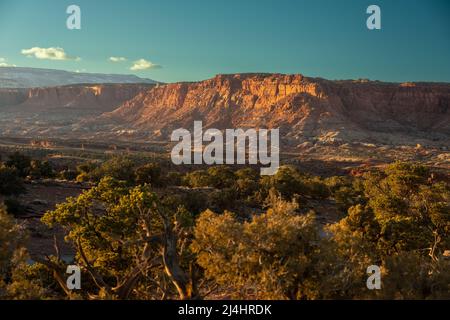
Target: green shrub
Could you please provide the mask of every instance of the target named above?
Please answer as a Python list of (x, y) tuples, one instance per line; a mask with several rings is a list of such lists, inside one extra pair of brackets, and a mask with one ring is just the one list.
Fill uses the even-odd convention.
[(59, 173), (59, 178), (64, 180), (71, 181), (76, 180), (77, 178), (77, 172), (73, 170), (67, 169), (63, 170)]
[(161, 167), (156, 163), (150, 163), (140, 167), (135, 170), (136, 184), (139, 185), (150, 184), (153, 186), (162, 186), (161, 169)]
[(8, 196), (22, 194), (25, 190), (24, 186), (23, 181), (18, 172), (17, 169), (0, 165), (0, 194)]
[(183, 183), (187, 186), (194, 188), (199, 188), (206, 187), (210, 186), (210, 181), (209, 176), (207, 172), (203, 170), (200, 170), (192, 172), (186, 174), (183, 179)]
[(16, 169), (19, 176), (24, 177), (25, 177), (30, 174), (31, 164), (31, 158), (22, 154), (18, 152), (16, 152), (11, 155), (10, 155), (8, 160), (5, 165)]

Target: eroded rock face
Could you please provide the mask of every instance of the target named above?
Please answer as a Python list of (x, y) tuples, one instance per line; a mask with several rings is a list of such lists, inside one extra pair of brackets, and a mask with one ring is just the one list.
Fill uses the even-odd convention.
[(2, 107), (21, 104), (22, 103), (27, 99), (28, 90), (24, 89), (0, 89), (0, 107)]
[[(192, 129), (194, 121), (203, 121), (204, 128), (281, 128), (282, 143), (295, 146), (302, 145), (305, 141), (316, 143), (377, 142), (396, 145), (437, 144), (448, 146), (450, 139), (450, 84), (428, 83), (409, 83), (399, 84), (368, 81), (332, 81), (295, 75), (269, 74), (236, 74), (232, 75), (219, 75), (211, 79), (199, 82), (170, 84), (153, 86), (133, 84), (83, 85), (30, 89), (0, 89), (0, 113), (9, 110), (14, 115), (14, 124), (5, 116), (0, 117), (0, 133), (28, 135), (110, 138), (120, 137), (141, 140), (157, 139), (168, 141), (173, 130), (180, 128)], [(17, 114), (32, 114), (18, 119)], [(23, 125), (29, 120), (28, 126)]]
[(150, 87), (152, 85), (120, 84), (104, 84), (100, 85), (75, 85), (56, 87), (21, 89), (0, 89), (0, 106), (7, 107), (18, 112), (37, 112), (57, 108), (80, 108), (97, 110), (105, 112), (113, 110), (124, 102), (134, 97), (140, 92)]
[(99, 121), (103, 123), (110, 121), (138, 130), (150, 132), (157, 132), (165, 138), (173, 130), (180, 127), (191, 128), (194, 120), (202, 120), (205, 127), (224, 128), (242, 128), (279, 127), (285, 138), (297, 139), (312, 138), (328, 140), (393, 140), (412, 140), (419, 139), (444, 140), (450, 138), (450, 84), (407, 83), (398, 84), (364, 81), (331, 81), (294, 75), (266, 74), (238, 74), (236, 75), (219, 75), (212, 79), (194, 83), (182, 83), (163, 85), (141, 93), (114, 111), (103, 115)]
[(101, 85), (73, 85), (57, 87), (22, 89), (0, 89), (0, 135), (13, 137), (18, 136), (35, 137), (39, 136), (48, 138), (57, 137), (63, 138), (68, 137), (75, 138), (79, 135), (73, 132), (72, 126), (85, 119), (91, 119), (105, 112), (113, 111), (124, 102), (133, 98), (140, 93), (154, 85), (120, 84), (103, 84)]

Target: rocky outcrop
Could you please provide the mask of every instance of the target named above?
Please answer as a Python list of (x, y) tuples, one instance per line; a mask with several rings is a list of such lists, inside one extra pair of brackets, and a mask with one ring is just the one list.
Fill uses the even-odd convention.
[(133, 98), (139, 93), (154, 85), (118, 84), (102, 84), (100, 85), (75, 85), (56, 87), (37, 88), (25, 89), (0, 89), (0, 106), (12, 110), (19, 112), (29, 112), (34, 113), (57, 108), (77, 108), (98, 110), (99, 113), (113, 110), (124, 102)]
[(106, 112), (112, 111), (124, 102), (133, 98), (142, 91), (146, 91), (154, 85), (120, 84), (102, 84), (98, 85), (75, 85), (55, 87), (24, 89), (0, 89), (0, 135), (11, 137), (48, 138), (58, 137), (63, 138), (80, 138), (80, 133), (75, 131), (84, 127), (76, 127), (76, 124), (85, 119), (92, 119)]
[(235, 74), (231, 75), (219, 75), (211, 79), (199, 82), (158, 85), (120, 84), (82, 85), (29, 89), (0, 89), (0, 134), (50, 137), (61, 136), (114, 139), (118, 138), (148, 141), (153, 138), (168, 141), (173, 130), (180, 128), (191, 129), (194, 121), (203, 121), (204, 128), (280, 128), (283, 144), (295, 147), (318, 143), (372, 142), (396, 145), (438, 144), (447, 147), (450, 140), (450, 84), (430, 83), (386, 83), (364, 80), (332, 81), (295, 75), (271, 74)]
[(368, 81), (331, 81), (323, 79), (303, 77), (299, 75), (263, 74), (237, 74), (235, 75), (219, 75), (212, 79), (194, 83), (181, 83), (162, 85), (141, 93), (112, 112), (101, 116), (97, 123), (115, 123), (134, 130), (145, 131), (166, 138), (172, 130), (180, 127), (191, 128), (194, 120), (202, 120), (205, 127), (220, 128), (280, 128), (285, 140), (292, 143), (310, 139), (329, 141), (373, 140), (397, 143), (415, 143), (420, 140), (448, 141), (450, 137), (450, 84), (414, 83), (397, 84)]
[(24, 89), (0, 89), (0, 108), (2, 107), (21, 104), (22, 103), (26, 101), (28, 93), (28, 90)]

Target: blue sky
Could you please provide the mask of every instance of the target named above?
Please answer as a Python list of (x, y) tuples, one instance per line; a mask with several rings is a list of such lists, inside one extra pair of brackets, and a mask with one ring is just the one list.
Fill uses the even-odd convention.
[[(368, 78), (373, 80), (396, 81), (450, 81), (450, 1), (446, 0), (262, 0), (93, 0), (0, 0), (0, 63), (11, 65), (109, 73), (135, 74), (165, 82), (202, 80), (221, 73), (260, 72), (295, 73), (332, 79)], [(82, 58), (78, 60), (48, 60), (25, 56), (21, 50), (33, 48), (63, 48), (68, 56)], [(366, 8), (372, 4), (380, 5), (382, 15), (382, 30), (369, 31), (366, 26)], [(67, 30), (66, 25), (66, 8), (72, 4), (80, 5), (82, 14), (82, 30)], [(162, 67), (130, 71), (133, 61), (144, 59)], [(107, 59), (112, 56), (125, 57), (127, 61), (113, 63)]]

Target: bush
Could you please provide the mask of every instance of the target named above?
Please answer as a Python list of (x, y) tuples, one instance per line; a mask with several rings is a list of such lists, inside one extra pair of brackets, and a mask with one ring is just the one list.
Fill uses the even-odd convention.
[(79, 174), (78, 175), (76, 178), (76, 182), (81, 183), (83, 183), (91, 181), (91, 178), (89, 174), (84, 172)]
[(135, 164), (130, 158), (118, 156), (110, 159), (105, 162), (99, 166), (93, 162), (89, 162), (78, 166), (77, 169), (78, 173), (77, 181), (82, 182), (90, 181), (93, 182), (99, 182), (102, 178), (106, 177), (110, 177), (118, 180), (127, 182), (127, 184), (132, 185), (135, 183)]
[(95, 163), (91, 162), (88, 162), (78, 165), (76, 170), (78, 174), (84, 173), (87, 174), (91, 173), (93, 171), (98, 168), (98, 165)]
[(64, 180), (71, 181), (76, 180), (77, 178), (77, 172), (73, 170), (67, 169), (66, 170), (62, 170), (59, 174), (59, 178)]
[(8, 196), (22, 194), (25, 190), (22, 178), (19, 175), (17, 169), (0, 165), (0, 194)]
[(306, 194), (311, 197), (317, 199), (325, 199), (329, 197), (330, 195), (329, 189), (325, 183), (318, 177), (311, 177), (313, 178), (305, 179), (306, 190)]
[(12, 216), (8, 214), (2, 203), (0, 203), (0, 284), (6, 274), (5, 270), (11, 267), (11, 261), (13, 257), (15, 250), (19, 248), (23, 245), (24, 241), (24, 236), (19, 225), (16, 224)]
[(361, 180), (360, 178), (342, 177), (335, 176), (330, 178), (325, 179), (325, 183), (329, 190), (330, 196), (334, 197), (335, 202), (338, 207), (342, 212), (346, 212), (349, 208), (358, 204), (364, 204), (366, 201)]
[(134, 169), (135, 164), (132, 160), (127, 157), (116, 157), (109, 160), (102, 164), (98, 171), (97, 170), (96, 175), (97, 181), (107, 176), (114, 178), (114, 179), (127, 182), (129, 184), (133, 184), (135, 180)]
[(207, 169), (208, 181), (208, 186), (213, 187), (218, 189), (229, 188), (234, 186), (236, 181), (236, 177), (231, 169), (225, 166), (215, 166)]
[(216, 190), (211, 193), (208, 198), (208, 204), (209, 208), (215, 210), (219, 211), (230, 210), (234, 208), (236, 204), (236, 200), (238, 199), (238, 194), (234, 188), (225, 188), (220, 190)]
[(234, 214), (228, 212), (218, 215), (208, 210), (199, 217), (194, 231), (195, 239), (192, 245), (192, 250), (198, 255), (198, 263), (205, 271), (206, 277), (221, 285), (234, 287), (234, 294), (239, 298), (248, 298), (248, 294), (244, 291), (251, 289), (252, 294), (258, 299), (299, 299), (308, 297), (307, 291), (310, 286), (309, 280), (317, 281), (314, 275), (315, 263), (319, 252), (318, 248), (319, 240), (313, 213), (302, 216), (296, 214), (296, 204), (279, 201), (277, 206), (261, 215), (255, 215), (251, 221), (242, 223), (237, 220)]
[(260, 177), (256, 171), (250, 168), (246, 168), (238, 170), (234, 173), (237, 180), (235, 184), (237, 190), (239, 194), (242, 198), (248, 197), (254, 195), (258, 191), (259, 185), (259, 177)]
[(318, 177), (310, 176), (302, 173), (292, 166), (282, 166), (274, 176), (266, 176), (261, 181), (261, 189), (259, 197), (264, 198), (270, 189), (274, 189), (278, 191), (282, 198), (290, 201), (299, 197), (308, 197), (316, 199), (326, 199), (330, 194), (328, 186)]
[(169, 172), (166, 177), (165, 180), (167, 186), (181, 186), (183, 183), (183, 176), (181, 173), (175, 172)]
[(199, 170), (191, 172), (186, 174), (183, 179), (183, 183), (188, 186), (194, 188), (210, 187), (220, 189), (234, 187), (237, 179), (235, 175), (232, 170), (225, 166), (215, 166), (208, 169), (207, 171), (203, 170)]
[(28, 176), (30, 172), (31, 166), (31, 158), (22, 154), (18, 152), (16, 152), (9, 156), (9, 160), (6, 163), (7, 166), (14, 168), (17, 170), (19, 176), (24, 177)]
[(23, 215), (25, 211), (25, 207), (16, 199), (12, 198), (9, 198), (4, 201), (4, 202), (7, 212), (15, 217), (17, 217)]
[(31, 163), (29, 175), (34, 179), (49, 178), (55, 177), (54, 176), (54, 174), (53, 169), (51, 165), (48, 161), (44, 161), (42, 162), (38, 160), (32, 160)]
[(157, 187), (162, 186), (161, 171), (161, 167), (156, 163), (150, 163), (145, 165), (144, 165), (136, 169), (135, 174), (136, 180), (136, 184), (139, 185), (150, 184)]
[(195, 215), (197, 215), (203, 211), (206, 210), (207, 206), (208, 199), (206, 195), (203, 193), (199, 191), (192, 190), (187, 194), (183, 194), (182, 197), (182, 203), (186, 209), (190, 212)]
[(290, 200), (294, 199), (295, 195), (307, 195), (307, 187), (304, 182), (304, 178), (297, 169), (291, 166), (282, 166), (274, 176), (265, 176), (261, 181), (262, 188), (267, 194), (269, 190), (273, 188), (279, 192), (283, 199)]
[(198, 171), (191, 172), (186, 174), (183, 179), (183, 183), (188, 186), (192, 188), (199, 188), (206, 187), (210, 186), (210, 182), (208, 173), (206, 171), (202, 170), (198, 170)]

